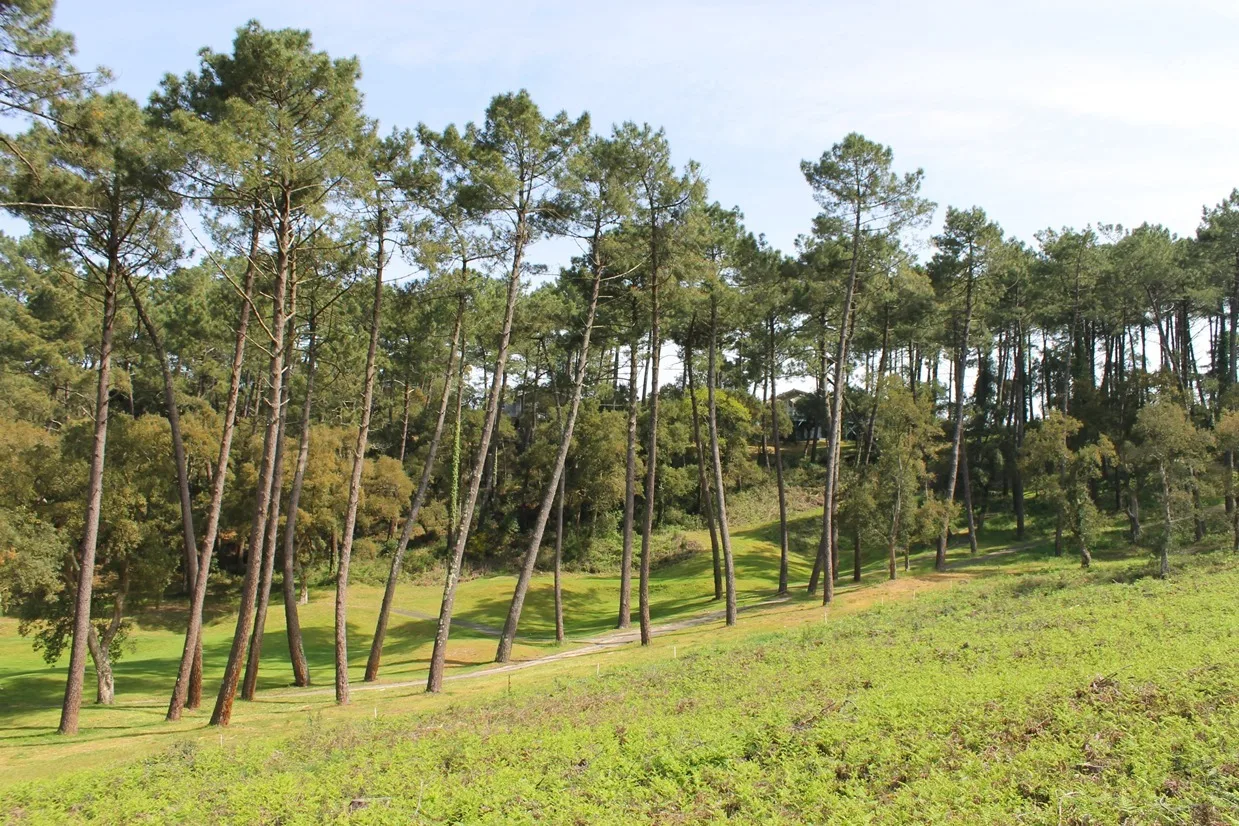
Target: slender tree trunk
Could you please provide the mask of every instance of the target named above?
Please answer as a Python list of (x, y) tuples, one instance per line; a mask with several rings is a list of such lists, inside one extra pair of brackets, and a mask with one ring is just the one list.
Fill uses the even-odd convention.
[(392, 559), (364, 677), (364, 681), (371, 682), (377, 679), (387, 627), (404, 556), (429, 488), (445, 422), (453, 376), (456, 371), (456, 352), (460, 337), (466, 303), (466, 298), (462, 286), (449, 349), (449, 354), (436, 422), (421, 476)]
[(1126, 480), (1127, 494), (1127, 512), (1129, 523), (1129, 539), (1134, 545), (1142, 540), (1142, 530), (1140, 518), (1140, 511), (1139, 494), (1133, 479), (1128, 475)]
[(280, 224), (277, 228), (277, 255), (275, 283), (273, 288), (272, 347), (269, 363), (269, 408), (258, 480), (256, 501), (247, 548), (247, 563), (238, 618), (228, 660), (211, 720), (212, 725), (225, 726), (229, 724), (241, 669), (250, 633), (257, 593), (266, 521), (269, 504), (270, 482), (274, 471), (282, 392), (285, 321), (285, 302), (291, 255), (291, 193), (285, 191)]
[(96, 389), (94, 428), (83, 531), (78, 554), (78, 567), (69, 668), (58, 733), (68, 735), (77, 734), (85, 673), (88, 639), (91, 629), (90, 617), (95, 564), (102, 503), (114, 331), (116, 314), (119, 265), (114, 256), (109, 260), (104, 279), (103, 312)]
[(252, 702), (255, 695), (267, 614), (273, 581), (283, 483), (285, 446), (287, 425), (287, 412), (290, 399), (290, 386), (296, 306), (297, 284), (294, 262), (290, 267), (288, 314), (290, 329), (285, 339), (282, 390), (276, 446), (276, 458), (272, 476), (261, 572), (253, 629), (251, 635), (245, 671), (241, 687), (241, 699)]
[(786, 493), (777, 406), (777, 385), (778, 369), (774, 336), (774, 319), (771, 315), (768, 319), (771, 418), (774, 455), (779, 504), (780, 536), (780, 561), (778, 595), (787, 595), (789, 587), (789, 537), (787, 515)]
[[(502, 323), (492, 382), (489, 390), (477, 452), (470, 476), (468, 490), (460, 511), (460, 522), (450, 556), (437, 630), (431, 657), (427, 685), (427, 692), (437, 692), (442, 689), (447, 645), (460, 571), (493, 433), (496, 425), (507, 363), (513, 316), (520, 289), (520, 276), (528, 230), (523, 212), (517, 226), (517, 241), (515, 246), (506, 299), (505, 315)], [(522, 204), (527, 201), (528, 189), (522, 193)]]
[(306, 364), (306, 389), (301, 416), (297, 459), (291, 487), (283, 543), (282, 566), (282, 592), (286, 624), (286, 633), (295, 685), (301, 687), (310, 685), (310, 678), (300, 625), (296, 587), (296, 527), (299, 515), (299, 506), (307, 467), (310, 442), (313, 393), (317, 367), (316, 354), (316, 317), (312, 307), (309, 319)]
[(712, 492), (705, 465), (705, 448), (701, 433), (697, 398), (695, 392), (692, 340), (695, 333), (695, 315), (690, 322), (685, 351), (685, 370), (689, 391), (693, 433), (697, 458), (699, 493), (699, 500), (706, 519), (708, 532), (711, 539), (713, 580), (714, 584), (714, 600), (720, 600), (724, 597), (721, 552), (718, 538)]
[(1192, 500), (1195, 537), (1196, 542), (1202, 541), (1206, 535), (1207, 529), (1200, 493), (1200, 489), (1195, 470), (1189, 469), (1191, 484), (1191, 492)]
[(241, 308), (236, 332), (229, 390), (225, 405), (224, 421), (217, 461), (213, 475), (211, 497), (199, 553), (197, 575), (192, 595), (184, 648), (166, 719), (171, 722), (180, 719), (184, 707), (196, 708), (200, 705), (202, 661), (201, 633), (206, 592), (211, 560), (216, 542), (231, 445), (234, 433), (246, 343), (256, 271), (260, 227), (256, 211), (252, 216), (250, 247), (245, 272)]
[(335, 698), (338, 705), (348, 704), (350, 700), (347, 651), (347, 599), (351, 558), (373, 403), (373, 393), (376, 371), (376, 358), (380, 328), (385, 258), (385, 211), (381, 206), (377, 212), (377, 239), (374, 290), (361, 410), (361, 419), (354, 449), (353, 462), (337, 580), (335, 607)]
[(639, 579), (638, 585), (640, 636), (643, 647), (651, 643), (651, 630), (649, 596), (649, 582), (655, 509), (657, 497), (657, 438), (659, 414), (659, 376), (661, 341), (659, 290), (660, 269), (658, 259), (657, 232), (657, 219), (655, 215), (652, 223), (650, 244), (651, 248), (651, 350), (649, 363), (651, 375), (650, 409), (648, 433), (647, 461)]
[[(283, 459), (287, 416), (289, 370), (285, 367), (283, 398), (280, 408), (280, 419), (276, 441), (276, 457), (271, 482), (271, 487), (263, 548), (261, 573), (245, 671), (241, 685), (241, 699), (247, 701), (253, 701), (255, 695), (267, 614), (273, 580), (282, 491), (284, 463)], [(286, 362), (291, 358), (290, 348), (286, 348), (285, 356)]]
[(824, 573), (823, 596), (823, 605), (830, 604), (834, 595), (834, 578), (830, 574), (833, 570), (835, 557), (832, 538), (834, 534), (834, 506), (839, 448), (842, 432), (843, 393), (848, 342), (859, 264), (861, 229), (861, 212), (857, 208), (854, 221), (848, 279), (840, 318), (839, 335), (834, 368), (834, 385), (832, 389), (831, 409), (829, 413), (829, 431), (825, 489), (824, 493), (822, 534), (818, 551), (818, 564)]
[(1173, 523), (1171, 509), (1171, 492), (1168, 468), (1163, 464), (1159, 466), (1162, 489), (1163, 521), (1164, 519), (1163, 532), (1159, 548), (1159, 576), (1164, 579), (1169, 577), (1169, 566), (1168, 559), (1173, 533)]
[(573, 393), (551, 476), (544, 491), (534, 528), (531, 534), (496, 654), (496, 662), (505, 662), (509, 660), (521, 613), (548, 519), (560, 486), (578, 415), (588, 365), (589, 349), (596, 313), (603, 271), (600, 265), (595, 263), (591, 297), (574, 378)]
[(712, 291), (711, 301), (710, 338), (707, 383), (708, 424), (718, 511), (718, 531), (723, 553), (726, 591), (725, 625), (732, 626), (736, 623), (737, 601), (734, 561), (730, 539), (726, 503), (726, 499), (718, 432), (715, 388), (717, 381), (716, 356), (717, 350), (717, 297)]
[(890, 322), (889, 317), (889, 307), (884, 311), (882, 341), (876, 379), (873, 389), (873, 403), (867, 423), (863, 451), (858, 451), (857, 466), (866, 466), (870, 463), (874, 439), (876, 420), (880, 395), (882, 377), (886, 374), (887, 366)]
[(969, 532), (970, 555), (975, 556), (978, 552), (977, 537), (978, 529), (973, 506), (972, 492), (969, 463), (966, 443), (961, 444), (960, 456), (964, 505)]
[[(625, 490), (622, 530), (623, 543), (621, 563), (619, 609), (617, 628), (626, 628), (630, 626), (631, 614), (630, 606), (634, 524), (635, 520), (636, 451), (639, 399), (636, 383), (638, 371), (637, 338), (634, 334), (629, 350), (629, 397), (626, 443)], [(636, 306), (634, 302), (633, 308), (635, 329), (636, 319)]]
[(456, 394), (453, 424), (453, 440), (451, 460), (451, 476), (449, 484), (448, 512), (449, 518), (448, 532), (446, 545), (448, 549), (454, 547), (456, 533), (459, 527), (462, 438), (462, 421), (464, 386), (464, 374), (466, 355), (466, 343), (467, 337), (462, 323), (461, 342), (457, 370)]
[(964, 323), (955, 366), (955, 418), (946, 491), (946, 512), (938, 539), (935, 563), (936, 570), (944, 570), (946, 566), (946, 557), (947, 543), (951, 520), (951, 510), (954, 499), (963, 440), (964, 384), (966, 362), (972, 313), (972, 296), (973, 280), (970, 273), (966, 290)]
[(556, 509), (556, 532), (553, 575), (554, 583), (555, 632), (557, 643), (562, 644), (565, 640), (563, 602), (561, 575), (564, 523), (564, 502), (566, 494), (566, 473), (561, 473), (559, 481), (559, 488)]
[(899, 469), (900, 477), (897, 484), (888, 545), (888, 575), (890, 580), (895, 580), (897, 576), (897, 550), (902, 512), (903, 472), (902, 462)]
[(853, 580), (856, 584), (862, 581), (862, 540), (860, 524), (857, 523), (852, 526), (853, 540)]
[(1026, 401), (1025, 394), (1026, 386), (1024, 336), (1022, 322), (1017, 322), (1015, 364), (1016, 403), (1019, 409), (1014, 421), (1015, 426), (1013, 455), (1010, 463), (1013, 506), (1016, 522), (1016, 539), (1021, 542), (1025, 536), (1025, 508), (1023, 478), (1018, 459), (1022, 446), (1026, 420)]

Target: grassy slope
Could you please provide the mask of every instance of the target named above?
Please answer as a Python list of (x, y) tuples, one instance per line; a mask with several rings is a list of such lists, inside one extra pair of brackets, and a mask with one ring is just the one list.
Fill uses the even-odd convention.
[[(0, 784), (49, 776), (151, 752), (178, 738), (218, 741), (218, 733), (205, 727), (231, 638), (234, 615), (218, 605), (206, 629), (204, 707), (174, 725), (162, 722), (183, 639), (184, 606), (175, 604), (139, 617), (130, 649), (116, 667), (117, 706), (83, 706), (81, 736), (67, 741), (54, 734), (64, 682), (65, 660), (49, 668), (17, 632), (17, 621), (0, 617)], [(282, 609), (274, 604), (268, 618), (257, 702), (237, 705), (229, 737), (277, 729), (309, 712), (344, 718), (357, 710), (334, 708), (330, 688), (333, 593), (321, 588), (301, 611), (312, 674), (320, 688), (310, 692), (290, 688)], [(387, 690), (357, 692), (356, 706), (373, 713), (435, 706), (438, 701), (420, 694), (434, 629), (433, 620), (396, 616), (387, 640), (381, 687), (411, 684)], [(709, 551), (655, 570), (651, 588), (652, 614), (656, 625), (713, 610)], [(582, 640), (613, 629), (618, 579), (612, 575), (569, 574), (564, 580), (569, 650), (585, 647)], [(742, 608), (770, 599), (777, 583), (777, 526), (768, 524), (734, 532), (739, 600)], [(538, 575), (526, 604), (514, 659), (528, 660), (564, 650), (554, 646), (550, 576)], [(486, 576), (461, 583), (456, 618), (484, 625), (501, 626), (515, 579), (509, 576)], [(350, 589), (350, 659), (355, 687), (360, 683), (380, 593), (375, 587), (355, 586)], [(449, 648), (449, 669), (458, 674), (488, 667), (494, 654), (494, 638), (457, 624)], [(818, 515), (804, 514), (793, 520), (792, 583), (807, 581)], [(396, 607), (430, 616), (437, 614), (441, 585), (402, 585)], [(506, 685), (506, 677), (449, 682), (449, 694), (487, 692)], [(741, 627), (744, 631), (803, 620), (781, 610), (764, 620), (747, 612)], [(884, 563), (878, 556), (866, 560), (866, 593), (882, 582)], [(689, 646), (716, 633), (721, 623), (678, 633)], [(554, 673), (595, 669), (593, 654), (589, 665), (567, 662), (550, 669)], [(626, 660), (635, 655), (627, 647), (602, 653), (605, 662)], [(913, 573), (924, 573), (933, 560), (924, 554), (913, 557)], [(1004, 533), (995, 530), (986, 540), (995, 547), (1004, 544)], [(798, 591), (792, 608), (815, 604)], [(93, 669), (88, 668), (87, 689), (93, 691)], [(535, 670), (511, 678), (528, 682)], [(690, 537), (708, 548), (707, 536)], [(855, 609), (861, 600), (843, 600)]]
[[(90, 817), (119, 823), (140, 820), (427, 822), (454, 821), (698, 822), (731, 817), (742, 821), (1111, 823), (1226, 822), (1239, 807), (1239, 666), (1234, 665), (1236, 572), (1229, 554), (1195, 556), (1168, 584), (1145, 577), (1148, 563), (1116, 554), (1085, 575), (1074, 564), (1031, 549), (993, 557), (944, 576), (923, 576), (843, 594), (826, 624), (821, 610), (806, 599), (744, 615), (738, 628), (698, 627), (663, 635), (649, 651), (629, 647), (507, 675), (450, 684), (446, 696), (430, 698), (408, 688), (360, 694), (352, 709), (333, 709), (329, 697), (273, 690), (238, 708), (238, 724), (223, 735), (202, 729), (202, 714), (177, 728), (158, 724), (162, 679), (150, 700), (126, 696), (123, 672), (117, 679), (125, 709), (91, 710), (89, 737), (66, 743), (37, 729), (55, 721), (54, 708), (15, 710), (0, 703), (1, 756), (11, 780), (116, 759), (118, 745), (130, 753), (130, 765), (112, 772), (77, 773), (0, 792), (0, 817), (40, 823)], [(749, 603), (770, 595), (769, 527), (739, 535), (741, 586)], [(708, 560), (698, 557), (661, 571), (658, 599), (699, 595), (708, 584)], [(470, 582), (466, 616), (489, 623), (511, 580), (490, 578)], [(608, 628), (611, 598), (580, 604), (575, 634)], [(175, 633), (144, 630), (138, 640), (149, 664), (174, 655)], [(421, 676), (420, 647), (390, 657), (392, 677)], [(328, 603), (323, 593), (317, 660), (325, 670)], [(546, 606), (529, 615), (531, 636), (547, 632)], [(611, 593), (604, 578), (580, 577), (573, 586)], [(4, 697), (18, 684), (5, 657)], [(476, 643), (462, 639), (450, 656), (461, 659)], [(435, 596), (410, 587), (406, 605)], [(945, 590), (937, 584), (972, 578), (974, 582)], [(133, 752), (164, 750), (137, 764)], [(281, 683), (278, 664), (263, 685)], [(5, 633), (0, 657), (17, 644)], [(283, 636), (270, 642), (277, 665)]]

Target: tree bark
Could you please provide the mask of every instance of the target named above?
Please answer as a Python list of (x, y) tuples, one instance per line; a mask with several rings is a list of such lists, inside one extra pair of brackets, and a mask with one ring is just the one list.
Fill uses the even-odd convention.
[(715, 520), (713, 497), (705, 466), (705, 450), (700, 428), (700, 418), (695, 388), (692, 341), (695, 331), (695, 315), (690, 322), (685, 351), (685, 370), (689, 392), (692, 421), (693, 435), (697, 457), (699, 500), (706, 519), (712, 552), (714, 591), (714, 600), (720, 600), (724, 597), (721, 554)]
[(973, 504), (968, 455), (966, 443), (960, 445), (960, 457), (964, 504), (969, 532), (970, 556), (976, 556), (978, 552), (977, 536), (978, 530)]
[(83, 533), (78, 552), (78, 575), (75, 598), (70, 661), (58, 733), (68, 735), (77, 734), (86, 663), (95, 566), (102, 502), (113, 344), (117, 303), (117, 285), (120, 267), (113, 254), (109, 260), (104, 279), (103, 311), (97, 376), (94, 426)]
[[(626, 440), (625, 491), (622, 530), (623, 543), (621, 563), (619, 609), (617, 628), (628, 628), (631, 621), (631, 577), (635, 515), (636, 461), (637, 425), (640, 400), (637, 391), (636, 383), (638, 371), (637, 337), (635, 333), (629, 348), (629, 399)], [(634, 300), (633, 307), (633, 326), (636, 327), (636, 305)]]
[(717, 296), (711, 293), (710, 340), (708, 362), (707, 389), (708, 424), (718, 512), (718, 531), (723, 553), (726, 592), (725, 621), (728, 626), (736, 625), (737, 601), (734, 561), (730, 539), (726, 503), (726, 497), (719, 442), (717, 422), (715, 387), (717, 383), (716, 355), (717, 349)]
[(563, 599), (561, 577), (564, 519), (564, 502), (566, 494), (566, 473), (560, 475), (558, 496), (556, 508), (556, 532), (553, 575), (554, 581), (554, 601), (556, 642), (561, 644), (565, 641)]
[(284, 535), (282, 561), (282, 592), (290, 657), (295, 686), (304, 687), (311, 683), (300, 625), (296, 587), (296, 528), (309, 453), (313, 394), (317, 366), (316, 357), (316, 318), (312, 308), (309, 318), (306, 364), (306, 390), (302, 409), (297, 460), (291, 487)]
[(350, 566), (372, 410), (376, 367), (376, 358), (380, 328), (385, 258), (385, 233), (387, 228), (384, 207), (377, 210), (376, 222), (377, 236), (374, 289), (361, 409), (361, 418), (355, 443), (343, 537), (336, 583), (335, 614), (335, 700), (338, 705), (348, 704), (350, 700), (347, 651), (347, 600)]
[(650, 394), (650, 409), (646, 460), (647, 464), (644, 497), (644, 513), (642, 535), (638, 591), (639, 607), (640, 638), (642, 646), (648, 646), (652, 639), (649, 599), (649, 582), (655, 509), (657, 494), (657, 439), (659, 412), (659, 376), (661, 341), (659, 291), (659, 278), (660, 274), (657, 243), (657, 220), (655, 216), (651, 229), (651, 349), (649, 362), (652, 382)]
[(1025, 393), (1026, 387), (1024, 336), (1022, 322), (1017, 322), (1015, 364), (1016, 403), (1019, 407), (1014, 420), (1015, 427), (1013, 456), (1010, 463), (1013, 507), (1016, 520), (1016, 539), (1021, 542), (1025, 536), (1025, 509), (1023, 480), (1018, 458), (1022, 446), (1027, 416), (1027, 406)]
[(213, 475), (212, 489), (203, 535), (198, 553), (197, 576), (192, 594), (184, 648), (166, 719), (171, 722), (180, 719), (184, 707), (196, 708), (200, 705), (202, 660), (201, 632), (205, 599), (211, 560), (216, 542), (231, 447), (235, 426), (256, 270), (260, 227), (256, 210), (251, 217), (250, 245), (242, 288), (242, 299), (235, 339), (229, 389), (225, 404), (224, 420), (219, 451)]
[(780, 536), (780, 559), (778, 595), (787, 595), (789, 588), (789, 537), (787, 517), (786, 489), (785, 484), (777, 404), (777, 377), (779, 372), (776, 357), (774, 316), (768, 317), (771, 420), (772, 424), (772, 437), (779, 504)]
[(842, 433), (841, 421), (843, 408), (843, 393), (850, 324), (855, 296), (859, 264), (862, 215), (859, 206), (855, 212), (848, 277), (840, 319), (829, 420), (829, 434), (827, 446), (827, 461), (823, 508), (822, 534), (818, 550), (818, 565), (824, 573), (823, 594), (823, 605), (828, 605), (834, 598), (834, 578), (831, 574), (834, 568), (833, 527), (839, 444)]
[(258, 480), (256, 501), (247, 548), (247, 563), (238, 618), (228, 660), (211, 720), (212, 725), (225, 726), (229, 724), (241, 669), (250, 633), (257, 593), (266, 521), (269, 507), (270, 482), (274, 473), (282, 391), (285, 320), (285, 301), (291, 254), (291, 193), (285, 191), (277, 233), (276, 277), (272, 295), (273, 309), (271, 330), (272, 348), (269, 363), (268, 413)]

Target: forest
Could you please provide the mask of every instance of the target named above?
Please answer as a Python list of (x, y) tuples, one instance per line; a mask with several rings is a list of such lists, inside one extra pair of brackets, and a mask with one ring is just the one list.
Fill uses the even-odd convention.
[[(317, 50), (309, 31), (241, 25), (228, 51), (202, 50), (191, 72), (167, 75), (144, 103), (111, 89), (109, 71), (75, 66), (72, 36), (52, 25), (53, 0), (0, 1), (0, 204), (22, 231), (0, 236), (0, 611), (49, 665), (68, 659), (58, 733), (76, 735), (83, 703), (113, 704), (135, 615), (178, 604), (179, 666), (167, 672), (166, 720), (211, 703), (211, 726), (229, 726), (236, 701), (256, 698), (260, 661), (278, 661), (295, 687), (334, 683), (335, 704), (350, 704), (350, 585), (376, 586), (364, 682), (379, 681), (399, 590), (428, 577), (442, 589), (424, 690), (443, 691), (459, 585), (487, 571), (515, 576), (493, 660), (509, 662), (533, 582), (551, 571), (557, 640), (575, 606), (561, 594), (561, 577), (580, 570), (617, 572), (606, 611), (648, 646), (655, 634), (651, 574), (675, 554), (700, 553), (710, 560), (699, 589), (717, 601), (724, 626), (738, 623), (736, 526), (769, 517), (776, 525), (771, 597), (804, 593), (829, 606), (840, 583), (862, 580), (862, 556), (879, 553), (883, 578), (903, 578), (911, 555), (924, 552), (944, 571), (951, 546), (977, 554), (990, 520), (1010, 518), (1017, 544), (1042, 539), (1086, 569), (1114, 523), (1163, 578), (1176, 577), (1176, 550), (1208, 540), (1239, 552), (1234, 459), (1239, 444), (1239, 189), (1202, 208), (1196, 234), (1181, 238), (1158, 223), (1048, 228), (1027, 239), (1012, 237), (981, 206), (933, 204), (923, 193), (924, 171), (903, 166), (892, 148), (858, 133), (823, 137), (823, 152), (799, 166), (818, 206), (792, 250), (779, 250), (710, 192), (707, 169), (675, 157), (668, 134), (638, 119), (605, 127), (582, 112), (544, 113), (527, 90), (497, 94), (475, 122), (391, 127), (366, 116), (358, 61)], [(334, 599), (334, 669), (310, 671), (298, 613), (320, 591)], [(221, 609), (234, 629), (220, 681), (204, 679), (203, 624)], [(263, 645), (267, 618), (282, 613), (287, 651)], [(537, 260), (549, 248), (574, 251), (564, 267)], [(813, 510), (811, 537), (790, 524)], [(798, 579), (795, 558), (811, 560), (811, 575)], [(708, 548), (682, 536), (703, 529)]]

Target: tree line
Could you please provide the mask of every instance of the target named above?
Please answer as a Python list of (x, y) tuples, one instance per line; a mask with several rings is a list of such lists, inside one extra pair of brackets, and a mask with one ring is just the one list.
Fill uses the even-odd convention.
[[(441, 571), (444, 585), (426, 690), (441, 690), (458, 585), (467, 567), (511, 568), (518, 577), (495, 657), (508, 660), (537, 565), (554, 570), (556, 638), (565, 639), (560, 575), (565, 565), (618, 567), (617, 627), (632, 623), (632, 587), (642, 644), (651, 641), (650, 579), (660, 528), (704, 524), (710, 537), (714, 594), (732, 625), (738, 612), (728, 502), (749, 489), (777, 498), (780, 594), (801, 586), (830, 603), (847, 545), (858, 581), (864, 545), (884, 547), (891, 579), (914, 546), (932, 548), (941, 569), (952, 533), (965, 535), (974, 554), (987, 516), (1009, 508), (1020, 540), (1033, 519), (1088, 566), (1109, 512), (1125, 514), (1132, 542), (1151, 541), (1163, 576), (1177, 531), (1201, 541), (1218, 522), (1208, 500), (1220, 495), (1239, 550), (1233, 478), (1239, 439), (1239, 190), (1204, 212), (1196, 235), (1180, 238), (1158, 225), (1045, 229), (1029, 244), (1007, 235), (980, 207), (949, 208), (937, 229), (920, 170), (901, 171), (890, 148), (853, 132), (800, 167), (820, 209), (791, 254), (777, 250), (714, 199), (697, 163), (676, 163), (663, 130), (629, 121), (597, 132), (586, 114), (544, 114), (526, 91), (496, 95), (477, 124), (386, 130), (364, 114), (358, 62), (317, 51), (308, 32), (243, 25), (226, 54), (204, 49), (193, 72), (166, 76), (145, 105), (108, 88), (108, 73), (74, 68), (71, 37), (52, 26), (50, 0), (0, 4), (0, 106), (21, 127), (1, 137), (0, 204), (30, 230), (0, 241), (0, 600), (50, 662), (70, 654), (60, 732), (76, 732), (88, 657), (95, 667), (98, 703), (113, 701), (113, 668), (136, 610), (174, 598), (188, 601), (183, 647), (167, 719), (202, 703), (202, 626), (207, 602), (228, 604), (236, 628), (210, 722), (227, 726), (236, 696), (253, 699), (272, 593), (283, 606), (293, 683), (311, 684), (298, 615), (311, 583), (335, 588), (335, 701), (348, 703), (348, 587), (359, 578), (385, 585), (363, 679), (377, 680), (396, 589), (412, 572)], [(789, 529), (792, 493), (812, 489), (822, 517), (814, 547), (798, 548)], [(579, 254), (554, 274), (531, 258), (543, 238), (572, 239)], [(808, 583), (790, 582), (791, 553), (815, 560)], [(1146, 532), (1140, 504), (1158, 507)]]

